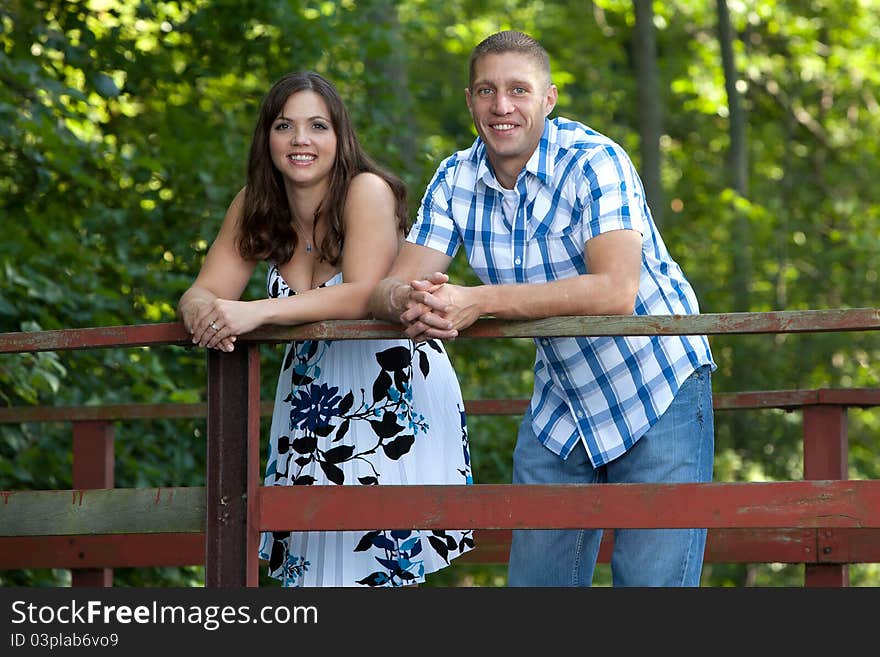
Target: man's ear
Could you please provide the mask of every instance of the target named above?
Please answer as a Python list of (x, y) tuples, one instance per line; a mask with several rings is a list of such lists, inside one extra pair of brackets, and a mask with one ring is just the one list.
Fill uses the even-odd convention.
[(546, 98), (545, 100), (546, 104), (545, 112), (545, 116), (548, 116), (553, 110), (557, 102), (558, 98), (558, 89), (555, 84), (551, 83), (548, 88)]
[(471, 92), (469, 87), (466, 87), (465, 90), (466, 104), (470, 112), (471, 108)]

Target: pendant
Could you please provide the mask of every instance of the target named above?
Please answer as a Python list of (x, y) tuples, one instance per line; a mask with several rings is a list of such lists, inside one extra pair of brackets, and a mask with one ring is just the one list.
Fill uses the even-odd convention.
[(307, 241), (306, 244), (306, 251), (307, 253), (311, 253), (312, 249), (312, 247), (311, 243)]

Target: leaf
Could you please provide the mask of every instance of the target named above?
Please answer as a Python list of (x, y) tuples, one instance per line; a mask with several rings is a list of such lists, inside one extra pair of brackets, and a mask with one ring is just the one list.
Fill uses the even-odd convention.
[(370, 586), (381, 586), (388, 582), (389, 578), (387, 574), (382, 572), (374, 572), (362, 579), (356, 582), (360, 584)]
[(269, 567), (270, 571), (275, 571), (283, 564), (285, 557), (285, 545), (277, 540), (273, 542), (269, 563)]
[(378, 485), (378, 479), (374, 476), (364, 476), (357, 479), (363, 485)]
[(317, 447), (317, 437), (313, 436), (303, 436), (292, 441), (292, 446), (295, 451), (300, 454), (311, 454)]
[(350, 421), (346, 419), (339, 426), (336, 435), (333, 440), (335, 442), (343, 439), (349, 429)]
[(315, 478), (309, 475), (303, 475), (293, 480), (293, 485), (311, 485), (315, 483)]
[(373, 545), (380, 549), (391, 550), (395, 550), (395, 544), (381, 533), (373, 538)]
[(443, 353), (443, 350), (437, 340), (428, 340), (427, 342), (428, 346), (439, 353)]
[(428, 539), (431, 545), (438, 554), (448, 563), (448, 551), (447, 547), (446, 542), (440, 539), (435, 536), (429, 536)]
[(120, 91), (113, 79), (109, 76), (103, 73), (96, 73), (92, 81), (98, 94), (105, 98), (113, 98), (119, 95)]
[(376, 359), (383, 370), (394, 371), (399, 371), (409, 366), (411, 362), (410, 350), (407, 347), (397, 346), (385, 350), (376, 354)]
[(419, 351), (419, 368), (424, 378), (427, 378), (429, 373), (430, 367), (429, 359), (427, 353), (424, 351)]
[(345, 479), (343, 471), (334, 464), (321, 461), (319, 464), (325, 474), (329, 480), (338, 485), (342, 485)]
[(385, 454), (389, 459), (396, 460), (409, 452), (415, 440), (414, 435), (400, 435), (392, 441), (382, 445)]
[(399, 370), (394, 373), (394, 379), (395, 387), (400, 391), (404, 391), (409, 381), (409, 375), (407, 371), (403, 370)]
[(343, 415), (349, 411), (352, 408), (354, 400), (354, 395), (350, 390), (343, 398), (340, 402), (338, 407), (339, 411), (338, 410), (339, 415)]
[(381, 438), (389, 438), (399, 433), (404, 427), (397, 423), (397, 417), (395, 413), (386, 410), (381, 421), (371, 420), (369, 422), (377, 436)]
[(282, 367), (282, 371), (289, 369), (292, 365), (294, 361), (295, 357), (295, 350), (291, 348), (288, 351), (285, 357), (284, 362)]
[(388, 559), (376, 557), (376, 561), (381, 565), (393, 572), (399, 571), (399, 565), (397, 561), (393, 559)]
[(349, 459), (355, 450), (355, 446), (343, 445), (331, 449), (324, 452), (324, 459), (329, 463), (338, 463), (343, 462)]
[(391, 376), (383, 370), (377, 377), (374, 382), (372, 391), (374, 403), (379, 403), (380, 401), (388, 396), (388, 391), (392, 384)]
[(295, 386), (302, 386), (307, 385), (313, 382), (314, 378), (310, 376), (301, 374), (294, 372), (291, 377), (292, 384)]
[(329, 435), (333, 432), (334, 426), (329, 424), (324, 425), (316, 426), (313, 430), (316, 435), (321, 437), (325, 437)]
[(356, 552), (369, 550), (368, 549), (373, 546), (373, 540), (382, 532), (378, 531), (370, 531), (362, 536), (358, 544), (354, 550)]

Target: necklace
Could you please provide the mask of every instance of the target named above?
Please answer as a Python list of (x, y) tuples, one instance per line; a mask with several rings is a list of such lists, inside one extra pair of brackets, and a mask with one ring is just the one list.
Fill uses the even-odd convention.
[(300, 238), (305, 244), (306, 248), (305, 247), (306, 253), (311, 253), (313, 249), (311, 240), (307, 238), (302, 230), (298, 227), (295, 229)]
[(295, 220), (294, 229), (301, 239), (305, 242), (306, 248), (306, 253), (312, 253), (313, 249), (312, 242), (315, 236), (315, 226), (318, 217), (318, 213), (316, 210), (311, 228), (312, 236), (312, 241), (306, 237), (306, 232), (299, 220)]

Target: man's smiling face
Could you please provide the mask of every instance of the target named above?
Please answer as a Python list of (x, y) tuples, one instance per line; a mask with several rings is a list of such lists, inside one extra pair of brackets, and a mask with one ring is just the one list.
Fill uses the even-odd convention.
[(486, 144), (488, 157), (500, 182), (506, 187), (512, 187), (516, 177), (537, 147), (544, 130), (544, 120), (555, 105), (558, 91), (538, 62), (528, 55), (514, 52), (486, 54), (475, 63), (472, 86), (466, 90), (466, 99), (476, 130)]

